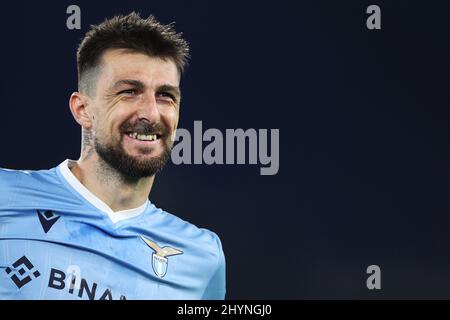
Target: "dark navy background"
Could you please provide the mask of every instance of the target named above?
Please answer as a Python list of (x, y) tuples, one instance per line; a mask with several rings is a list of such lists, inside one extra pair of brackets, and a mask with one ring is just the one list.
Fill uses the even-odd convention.
[[(81, 131), (69, 112), (68, 98), (76, 88), (76, 47), (89, 26), (115, 14), (138, 10), (144, 15), (153, 14), (164, 23), (175, 21), (177, 30), (182, 31), (191, 45), (192, 61), (182, 81), (183, 97), (180, 126), (192, 130), (194, 120), (202, 120), (204, 128), (280, 129), (280, 170), (276, 176), (259, 176), (259, 165), (219, 166), (169, 164), (157, 178), (149, 199), (157, 205), (199, 226), (215, 230), (221, 237), (227, 258), (228, 298), (288, 298), (450, 298), (450, 114), (449, 110), (450, 6), (443, 1), (269, 1), (136, 1), (132, 4), (121, 1), (18, 1), (2, 4), (0, 21), (1, 51), (1, 166), (20, 169), (41, 169), (55, 166), (67, 158), (78, 159)], [(370, 31), (366, 28), (366, 8), (371, 4), (380, 5), (382, 12), (382, 30)], [(366, 267), (372, 264), (381, 266), (381, 291), (371, 291), (366, 288)], [(72, 3), (81, 7), (82, 30), (67, 30), (66, 9)]]

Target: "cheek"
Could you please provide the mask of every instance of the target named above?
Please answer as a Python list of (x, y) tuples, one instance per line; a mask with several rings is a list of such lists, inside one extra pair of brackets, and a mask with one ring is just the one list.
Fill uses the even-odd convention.
[(102, 123), (99, 124), (104, 128), (103, 132), (108, 132), (112, 137), (116, 137), (121, 135), (121, 128), (126, 120), (130, 118), (132, 114), (128, 111), (131, 108), (122, 107), (124, 108), (117, 108), (113, 110), (109, 113), (104, 116)]
[(161, 119), (162, 122), (172, 131), (176, 129), (178, 122), (179, 112), (178, 114), (178, 109), (173, 108), (160, 111)]
[(106, 119), (101, 120), (96, 123), (96, 128), (94, 134), (95, 138), (102, 143), (116, 143), (120, 142), (123, 138), (120, 129), (120, 123)]

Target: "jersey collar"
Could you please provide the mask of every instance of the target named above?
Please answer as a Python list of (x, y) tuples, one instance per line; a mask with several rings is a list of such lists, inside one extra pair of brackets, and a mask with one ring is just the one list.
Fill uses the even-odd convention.
[(70, 169), (76, 161), (68, 159), (62, 163), (58, 166), (58, 170), (59, 170), (63, 177), (72, 188), (83, 198), (88, 202), (101, 211), (108, 215), (108, 216), (113, 223), (117, 223), (117, 222), (135, 217), (143, 213), (147, 207), (149, 200), (148, 200), (142, 205), (137, 208), (114, 212), (108, 205), (96, 196), (81, 183), (72, 172)]

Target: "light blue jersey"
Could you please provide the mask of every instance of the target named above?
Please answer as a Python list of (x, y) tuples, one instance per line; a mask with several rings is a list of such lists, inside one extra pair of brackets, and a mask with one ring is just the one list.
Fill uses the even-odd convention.
[(67, 160), (56, 168), (39, 171), (0, 170), (0, 299), (221, 299), (225, 299), (225, 259), (220, 240), (216, 234), (208, 230), (199, 228), (175, 216), (157, 208), (149, 201), (139, 208), (118, 212), (114, 212), (103, 202), (82, 185), (69, 168), (74, 162)]

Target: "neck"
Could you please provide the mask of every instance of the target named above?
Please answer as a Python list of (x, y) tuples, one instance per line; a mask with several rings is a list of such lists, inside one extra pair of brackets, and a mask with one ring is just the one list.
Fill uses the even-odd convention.
[(109, 206), (114, 212), (137, 208), (146, 202), (154, 181), (154, 176), (137, 179), (128, 179), (122, 175), (95, 154), (90, 157), (86, 158), (81, 157), (71, 169), (76, 178), (91, 192)]

